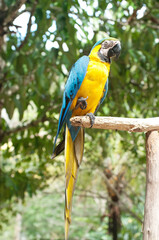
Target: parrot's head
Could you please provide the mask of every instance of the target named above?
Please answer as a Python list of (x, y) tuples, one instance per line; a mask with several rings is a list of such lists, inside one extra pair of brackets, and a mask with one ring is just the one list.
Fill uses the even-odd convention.
[(114, 38), (108, 37), (110, 38), (106, 38), (99, 41), (93, 46), (92, 50), (96, 50), (95, 49), (98, 51), (97, 54), (100, 59), (102, 62), (106, 62), (110, 63), (112, 58), (116, 58), (115, 59), (119, 57), (121, 49), (121, 45), (119, 40)]

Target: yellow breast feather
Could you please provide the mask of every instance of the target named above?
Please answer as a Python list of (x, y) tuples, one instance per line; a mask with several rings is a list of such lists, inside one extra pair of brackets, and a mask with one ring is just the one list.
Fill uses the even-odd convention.
[[(103, 95), (105, 85), (109, 74), (110, 68), (110, 64), (108, 63), (101, 62), (98, 56), (94, 53), (90, 55), (90, 62), (89, 62), (86, 75), (82, 83), (80, 88), (77, 93), (72, 103), (71, 108), (73, 112), (72, 116), (82, 115), (86, 115), (86, 114), (91, 112), (94, 113)], [(81, 108), (75, 109), (75, 107), (77, 103), (78, 98), (81, 98), (79, 97), (87, 98), (87, 105), (86, 109), (82, 110)]]

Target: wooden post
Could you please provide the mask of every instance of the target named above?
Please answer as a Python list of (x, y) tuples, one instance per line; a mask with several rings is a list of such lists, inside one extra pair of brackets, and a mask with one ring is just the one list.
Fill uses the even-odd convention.
[(143, 236), (143, 240), (158, 240), (159, 238), (159, 133), (156, 131), (146, 132), (146, 143), (147, 163), (147, 169), (146, 190), (146, 196), (145, 207)]
[[(108, 117), (95, 117), (95, 122), (92, 128), (103, 129), (108, 129), (124, 131), (133, 132), (146, 132), (146, 153), (147, 163), (146, 186), (146, 195), (144, 215), (143, 240), (159, 240), (159, 134), (157, 130), (159, 131), (159, 117), (153, 118), (141, 119), (143, 118), (130, 118)], [(70, 119), (72, 126), (80, 126), (88, 128), (90, 127), (90, 120), (88, 116), (77, 116)]]

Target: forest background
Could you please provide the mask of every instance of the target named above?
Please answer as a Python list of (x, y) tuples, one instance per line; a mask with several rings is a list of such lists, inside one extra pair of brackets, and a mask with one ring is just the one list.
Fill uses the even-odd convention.
[[(159, 116), (159, 21), (159, 1), (148, 0), (144, 1), (109, 0), (35, 0), (0, 0), (0, 110), (1, 114), (0, 123), (0, 233), (0, 240), (23, 240), (46, 239), (59, 240), (64, 239), (64, 156), (61, 155), (52, 161), (53, 139), (56, 133), (64, 86), (73, 63), (81, 56), (88, 55), (94, 43), (98, 40), (108, 35), (117, 38), (121, 41), (122, 51), (119, 60), (112, 63), (109, 81), (109, 89), (106, 99), (98, 111), (97, 116), (138, 117), (146, 118)], [(127, 240), (131, 239), (138, 240), (142, 238), (142, 227), (145, 196), (146, 163), (145, 154), (145, 133), (131, 133), (114, 131), (87, 129), (85, 136), (85, 149), (83, 162), (78, 177), (73, 204), (72, 222), (70, 230), (70, 240), (97, 240)]]

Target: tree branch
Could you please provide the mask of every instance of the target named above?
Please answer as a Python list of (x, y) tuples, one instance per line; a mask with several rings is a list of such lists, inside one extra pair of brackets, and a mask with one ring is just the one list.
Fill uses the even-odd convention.
[(10, 135), (18, 132), (23, 131), (31, 127), (35, 127), (40, 123), (44, 122), (48, 120), (50, 120), (50, 118), (48, 118), (45, 114), (44, 116), (36, 120), (34, 120), (27, 124), (22, 126), (19, 126), (15, 128), (5, 131), (1, 132), (3, 131), (0, 131), (0, 142), (2, 142), (2, 141), (5, 136), (9, 136)]
[(33, 7), (30, 12), (30, 15), (29, 20), (27, 26), (27, 31), (26, 35), (24, 39), (21, 43), (21, 45), (16, 49), (19, 50), (24, 46), (27, 41), (28, 37), (29, 37), (32, 24), (31, 20), (36, 8), (37, 2), (38, 1), (35, 1)]
[(4, 16), (5, 14), (4, 19), (3, 25), (5, 25), (5, 26), (14, 21), (14, 20), (17, 16), (18, 11), (23, 4), (25, 4), (26, 0), (17, 0), (15, 5), (11, 7), (6, 11), (5, 10)]
[[(149, 118), (145, 119), (141, 118), (132, 118), (112, 117), (95, 117), (95, 121), (94, 124), (92, 128), (101, 129), (105, 129), (116, 130), (134, 132), (144, 132), (156, 130), (159, 130), (159, 117), (153, 118)], [(88, 116), (77, 116), (70, 119), (72, 125), (75, 126), (81, 126), (85, 128), (90, 128), (90, 120)]]
[(131, 16), (129, 16), (129, 18), (127, 20), (127, 24), (131, 24), (131, 22), (135, 19), (136, 20), (137, 15), (137, 11), (140, 9), (138, 8), (134, 10)]

